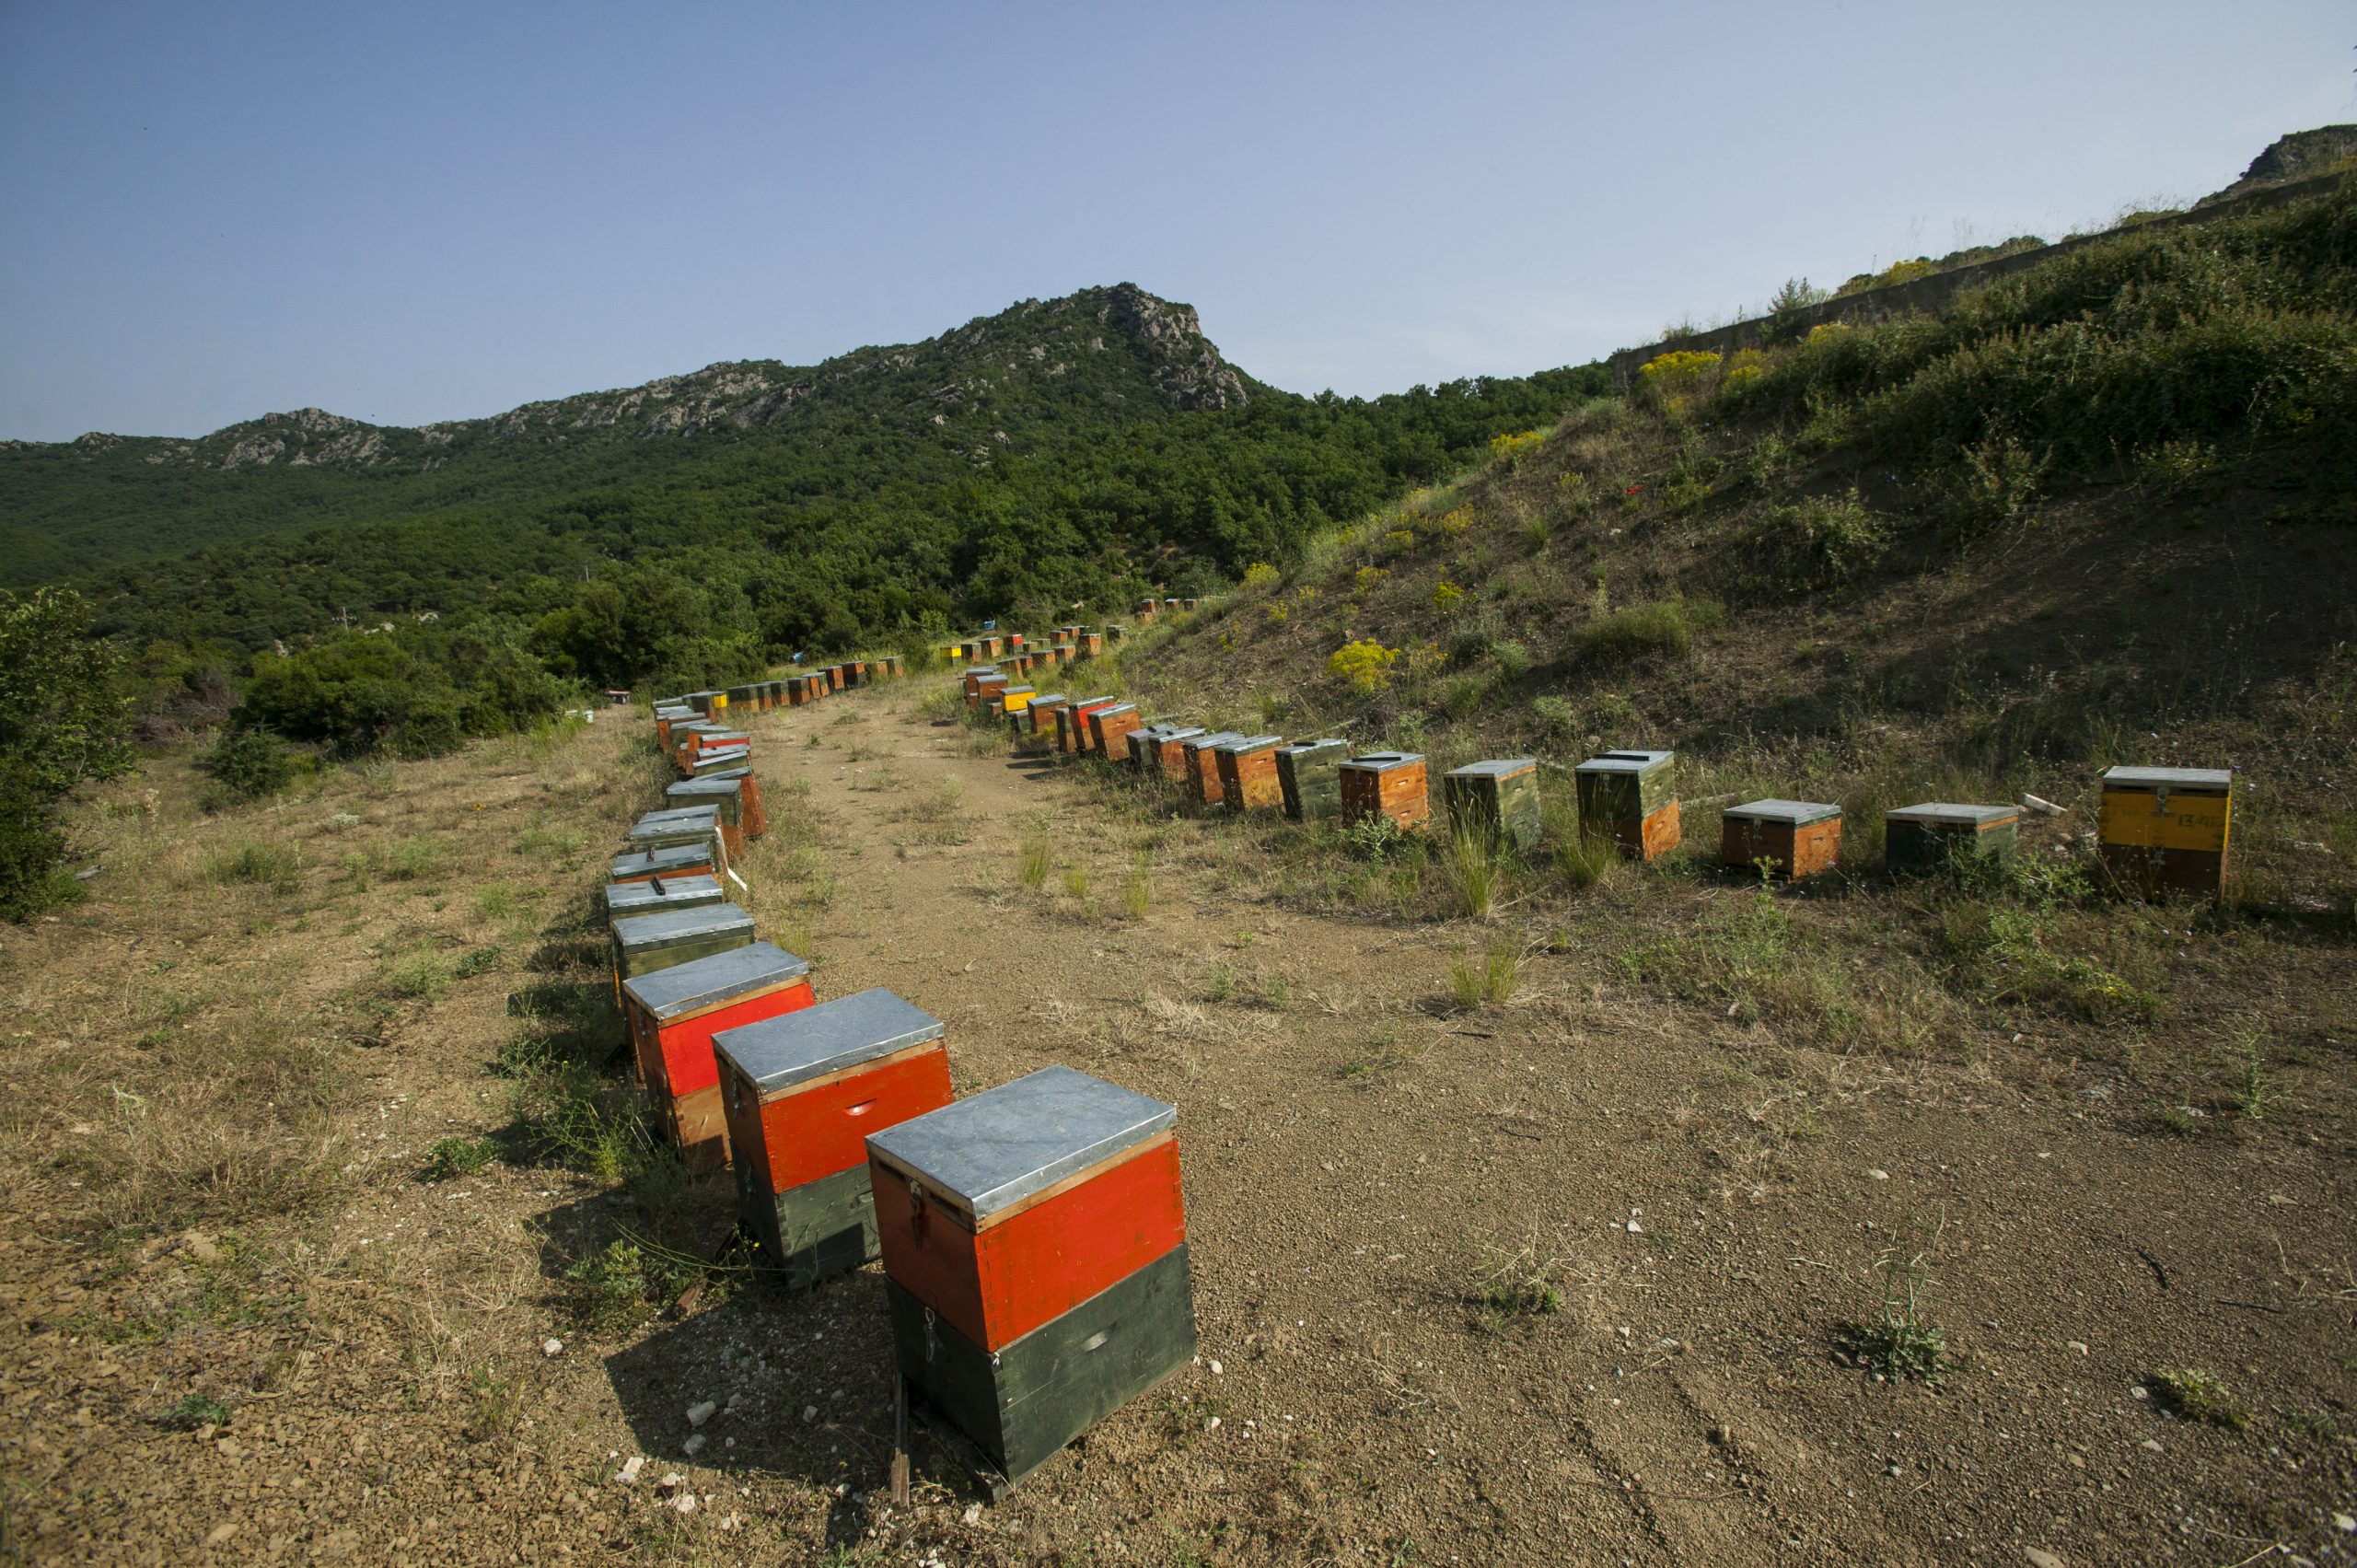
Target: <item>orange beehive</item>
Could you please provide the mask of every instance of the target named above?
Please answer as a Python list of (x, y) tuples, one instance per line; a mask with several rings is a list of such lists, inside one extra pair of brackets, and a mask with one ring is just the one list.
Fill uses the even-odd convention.
[(1403, 830), (1422, 828), (1430, 821), (1430, 803), (1424, 758), (1418, 753), (1370, 752), (1342, 761), (1338, 768), (1341, 813), (1347, 823), (1380, 817), (1390, 820)]
[(838, 665), (828, 667), (824, 673), (830, 691), (840, 691), (845, 685), (844, 671), (842, 666)]
[(760, 1243), (762, 1265), (792, 1285), (804, 1285), (876, 1257), (877, 1229), (865, 1137), (950, 1104), (951, 1086), (942, 1023), (887, 990), (872, 990), (721, 1032), (712, 1041), (734, 1152), (740, 1216)]
[(1183, 783), (1188, 773), (1188, 758), (1185, 748), (1186, 741), (1207, 733), (1200, 727), (1167, 724), (1159, 726), (1146, 759), (1148, 765), (1158, 769), (1164, 778), (1170, 783)]
[(969, 707), (986, 711), (991, 697), (1002, 695), (1009, 683), (1008, 677), (1003, 672), (994, 668), (977, 678), (972, 693), (969, 700)]
[(1088, 715), (1093, 753), (1110, 760), (1125, 760), (1128, 754), (1128, 736), (1144, 723), (1142, 714), (1133, 703), (1117, 703), (1096, 710)]
[(1284, 744), (1282, 736), (1264, 735), (1241, 738), (1213, 749), (1221, 784), (1223, 802), (1232, 810), (1283, 810), (1283, 794), (1276, 761), (1277, 750)]
[(627, 979), (623, 983), (624, 1010), (637, 1060), (637, 1072), (670, 1139), (681, 1150), (691, 1168), (713, 1169), (727, 1162), (729, 1144), (713, 1041), (715, 1033), (811, 1006), (814, 1001), (805, 961), (764, 941)]
[(1220, 805), (1225, 800), (1224, 786), (1218, 769), (1217, 747), (1232, 741), (1247, 738), (1237, 731), (1200, 732), (1178, 742), (1183, 759), (1181, 775), (1190, 802), (1200, 808)]
[(1763, 869), (1773, 877), (1788, 881), (1832, 869), (1838, 861), (1842, 813), (1839, 805), (1767, 798), (1727, 808), (1723, 816), (1722, 861), (1730, 868), (1746, 871)]
[(1078, 642), (1079, 651), (1086, 656), (1095, 657), (1100, 655), (1103, 647), (1103, 637), (1101, 633), (1093, 631), (1081, 633)]

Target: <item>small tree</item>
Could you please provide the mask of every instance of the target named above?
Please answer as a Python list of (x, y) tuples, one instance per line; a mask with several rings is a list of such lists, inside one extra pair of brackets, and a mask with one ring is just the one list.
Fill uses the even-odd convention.
[(122, 773), (135, 760), (127, 740), (128, 702), (122, 691), (122, 657), (112, 643), (90, 635), (88, 605), (72, 590), (44, 587), (25, 597), (0, 590), (0, 918), (22, 919), (64, 896), (54, 868), (67, 847), (52, 823), (55, 802), (82, 782)]

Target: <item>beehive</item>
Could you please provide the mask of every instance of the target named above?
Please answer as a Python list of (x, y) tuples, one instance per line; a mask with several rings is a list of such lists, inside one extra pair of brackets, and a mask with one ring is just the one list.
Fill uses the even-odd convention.
[(856, 1267), (877, 1256), (877, 1232), (865, 1137), (950, 1104), (951, 1086), (942, 1023), (888, 991), (872, 990), (717, 1034), (713, 1040), (732, 1145), (740, 1214), (760, 1243), (763, 1265), (795, 1288)]
[(1666, 750), (1627, 749), (1604, 752), (1574, 769), (1581, 831), (1613, 841), (1628, 857), (1646, 861), (1677, 847), (1682, 837), (1679, 803), (1675, 792), (1675, 752)]
[(1214, 765), (1220, 776), (1222, 801), (1231, 810), (1283, 810), (1283, 793), (1276, 764), (1276, 751), (1284, 744), (1281, 736), (1260, 735), (1240, 738), (1213, 748)]
[(1068, 706), (1058, 737), (1059, 749), (1074, 755), (1086, 755), (1093, 750), (1092, 717), (1097, 711), (1115, 705), (1119, 700), (1109, 696), (1092, 697)]
[(690, 775), (695, 777), (721, 776), (749, 766), (749, 746), (742, 743), (699, 751), (689, 770)]
[(989, 634), (981, 639), (981, 656), (984, 660), (994, 659), (1004, 650), (1004, 638), (997, 634)]
[(978, 686), (984, 676), (994, 676), (999, 673), (993, 666), (970, 666), (963, 673), (961, 679), (961, 692), (968, 708), (979, 707)]
[(1537, 761), (1531, 758), (1483, 760), (1452, 770), (1444, 775), (1444, 797), (1451, 832), (1523, 854), (1536, 848), (1542, 835), (1541, 804)]
[(1190, 759), (1186, 749), (1188, 742), (1207, 734), (1201, 726), (1167, 724), (1161, 726), (1153, 745), (1151, 761), (1167, 782), (1183, 784), (1190, 772)]
[(636, 1054), (637, 1073), (667, 1132), (692, 1169), (714, 1169), (728, 1162), (730, 1145), (714, 1046), (715, 1034), (809, 1007), (815, 1001), (804, 960), (764, 941), (625, 979), (622, 986), (624, 1012)]
[(865, 684), (867, 677), (867, 666), (865, 660), (852, 660), (843, 662), (844, 685), (848, 688), (856, 688)]
[(724, 732), (726, 726), (699, 718), (686, 721), (676, 721), (668, 727), (667, 749), (678, 767), (684, 772), (690, 768), (696, 737), (704, 732)]
[(609, 882), (639, 881), (660, 876), (716, 876), (723, 867), (709, 839), (702, 843), (669, 846), (649, 851), (627, 853), (612, 860)]
[(1107, 645), (1118, 644), (1126, 633), (1126, 627), (1118, 623), (1106, 623), (1103, 633)]
[(990, 698), (1003, 691), (1010, 682), (1005, 674), (994, 668), (977, 678), (969, 705), (979, 709), (986, 708)]
[(615, 1003), (621, 1006), (623, 981), (683, 963), (750, 945), (755, 939), (752, 916), (734, 903), (724, 902), (714, 905), (668, 909), (614, 921), (610, 934)]
[(686, 803), (645, 813), (625, 832), (630, 849), (642, 851), (684, 844), (707, 843), (721, 829), (719, 807), (708, 801)]
[(728, 688), (726, 693), (728, 704), (735, 716), (741, 717), (758, 712), (759, 697), (757, 690), (749, 684)]
[(2019, 807), (1949, 803), (1925, 803), (1885, 812), (1885, 864), (1892, 872), (1933, 873), (1968, 862), (2009, 863), (2017, 856)]
[(1381, 816), (1406, 830), (1428, 825), (1430, 814), (1426, 763), (1422, 754), (1372, 751), (1340, 762), (1337, 771), (1341, 814), (1347, 821), (1355, 822)]
[(844, 687), (844, 673), (842, 665), (838, 664), (828, 668), (824, 672), (830, 691), (841, 691)]
[(624, 883), (609, 883), (605, 889), (605, 903), (610, 922), (668, 910), (707, 907), (726, 901), (720, 880), (710, 875), (681, 874), (657, 877)]
[(715, 711), (716, 707), (725, 703), (724, 693), (708, 690), (687, 693), (682, 696), (681, 702), (704, 716), (711, 716)]
[(1057, 1065), (868, 1136), (869, 1167), (898, 1365), (919, 1397), (958, 1428), (1012, 1482), (1028, 1474), (1074, 1438), (1191, 1360), (1197, 1347), (1173, 1107)]
[(1157, 610), (1156, 601), (1151, 598), (1140, 599), (1133, 608), (1133, 613), (1142, 624), (1152, 625), (1155, 621)]
[(1279, 747), (1274, 754), (1284, 813), (1295, 820), (1318, 819), (1335, 814), (1340, 808), (1339, 764), (1348, 756), (1346, 742), (1335, 738)]
[(894, 655), (885, 658), (885, 672), (888, 677), (900, 678), (905, 675), (903, 656)]
[(1092, 752), (1109, 761), (1125, 757), (1128, 751), (1128, 737), (1143, 724), (1143, 716), (1134, 703), (1117, 703), (1094, 710), (1088, 716)]
[(1101, 655), (1103, 648), (1103, 637), (1101, 633), (1091, 631), (1081, 633), (1078, 640), (1079, 652), (1085, 656), (1094, 657)]
[(1029, 721), (1025, 732), (1035, 736), (1044, 736), (1052, 740), (1056, 726), (1055, 713), (1072, 699), (1067, 693), (1059, 691), (1035, 695), (1022, 716)]
[(2148, 897), (2179, 892), (2215, 899), (2223, 896), (2229, 853), (2232, 770), (2112, 767), (2101, 778), (2098, 833), (2101, 853), (2107, 867), (2124, 887)]
[(1750, 870), (1766, 860), (1770, 876), (1788, 881), (1832, 869), (1838, 862), (1841, 821), (1839, 805), (1768, 798), (1728, 808), (1723, 816), (1722, 860), (1730, 868)]
[(657, 749), (668, 755), (671, 750), (671, 730), (675, 722), (692, 722), (696, 715), (693, 710), (682, 704), (659, 706), (654, 710)]
[(1200, 809), (1223, 804), (1224, 788), (1218, 769), (1217, 748), (1229, 742), (1248, 738), (1237, 731), (1199, 732), (1177, 742), (1183, 759), (1181, 778), (1190, 802)]
[(732, 858), (742, 855), (748, 837), (745, 811), (744, 784), (741, 779), (708, 777), (685, 779), (666, 786), (665, 800), (678, 807), (705, 803), (714, 808), (726, 850)]
[(738, 759), (737, 765), (732, 768), (715, 771), (704, 776), (712, 780), (736, 782), (739, 787), (745, 836), (756, 841), (766, 834), (766, 820), (758, 777), (749, 767), (748, 759)]

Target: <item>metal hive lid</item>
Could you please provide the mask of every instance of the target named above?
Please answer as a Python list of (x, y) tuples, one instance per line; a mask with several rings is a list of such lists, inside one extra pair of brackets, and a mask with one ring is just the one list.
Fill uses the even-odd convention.
[(1506, 778), (1535, 770), (1538, 762), (1532, 758), (1480, 760), (1449, 771), (1444, 777), (1456, 778)]
[(630, 829), (627, 835), (630, 839), (714, 828), (718, 822), (719, 809), (717, 806), (706, 803), (671, 807), (646, 812)]
[(741, 793), (740, 782), (731, 778), (706, 776), (675, 782), (666, 786), (666, 798), (687, 798), (728, 796)]
[(616, 921), (612, 928), (616, 941), (626, 951), (705, 935), (724, 935), (736, 930), (751, 931), (754, 923), (751, 915), (732, 902), (716, 905), (662, 911)]
[(1158, 742), (1186, 741), (1206, 733), (1202, 727), (1175, 723), (1153, 726)]
[(715, 877), (699, 876), (659, 877), (642, 881), (608, 884), (605, 897), (610, 915), (619, 918), (627, 911), (636, 910), (645, 912), (691, 900), (703, 903), (722, 902), (722, 887)]
[(784, 985), (807, 976), (807, 962), (765, 941), (756, 943), (625, 981), (622, 989), (659, 1022), (706, 1009), (754, 992)]
[(1295, 758), (1315, 754), (1329, 749), (1343, 748), (1348, 744), (1342, 738), (1329, 738), (1321, 739), (1292, 743), (1279, 749), (1283, 754)]
[(1028, 685), (1021, 686), (1011, 686), (1005, 689), (1004, 695), (1009, 696), (1024, 695), (1028, 696), (1035, 694), (1035, 688)]
[(1919, 804), (1886, 811), (1886, 820), (1978, 826), (2017, 819), (2020, 814), (2019, 807), (1941, 802)]
[(1117, 702), (1105, 706), (1098, 711), (1109, 715), (1114, 714), (1137, 711), (1135, 703)]
[(715, 743), (705, 749), (725, 749), (738, 745), (749, 745), (751, 738), (749, 732), (723, 728), (704, 730), (703, 738)]
[(922, 1179), (929, 1195), (943, 1196), (979, 1222), (1175, 1125), (1176, 1107), (1057, 1064), (868, 1136), (868, 1147)]
[(1283, 744), (1283, 737), (1275, 735), (1256, 735), (1252, 736), (1239, 736), (1217, 745), (1214, 749), (1234, 754), (1240, 754), (1271, 749)]
[(1075, 703), (1074, 706), (1085, 710), (1092, 710), (1115, 704), (1120, 700), (1109, 694), (1085, 699)]
[(681, 870), (692, 865), (711, 865), (712, 848), (706, 843), (669, 846), (619, 856), (612, 863), (612, 880), (621, 881), (670, 870)]
[(1067, 693), (1060, 691), (1035, 695), (1032, 705), (1036, 707), (1052, 706), (1070, 700)]
[(1340, 765), (1344, 768), (1358, 769), (1377, 772), (1387, 772), (1407, 765), (1420, 763), (1424, 760), (1421, 753), (1387, 752), (1364, 753), (1346, 760)]
[(1723, 816), (1742, 820), (1775, 822), (1798, 827), (1840, 817), (1840, 807), (1834, 804), (1769, 798), (1727, 807)]
[[(743, 764), (739, 758), (736, 766), (710, 771), (699, 772), (691, 782), (718, 781), (739, 784), (750, 775), (750, 769)], [(724, 757), (723, 761), (730, 760)]]
[(1179, 738), (1185, 749), (1191, 752), (1216, 748), (1230, 741), (1244, 738), (1239, 733), (1231, 731), (1204, 732), (1200, 730), (1194, 734)]
[(1574, 773), (1629, 775), (1642, 775), (1670, 763), (1675, 758), (1675, 751), (1627, 749), (1604, 752), (1575, 766)]
[(773, 1093), (942, 1037), (943, 1022), (889, 991), (880, 987), (714, 1034), (714, 1051), (749, 1078), (762, 1094)]
[(2101, 777), (2106, 786), (2118, 785), (2131, 789), (2162, 789), (2223, 792), (2231, 787), (2234, 772), (2230, 769), (2192, 769), (2119, 766), (2108, 769)]

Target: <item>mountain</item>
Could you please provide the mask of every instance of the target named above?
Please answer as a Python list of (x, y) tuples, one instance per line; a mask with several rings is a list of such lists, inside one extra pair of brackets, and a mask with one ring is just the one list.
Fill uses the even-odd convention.
[(1003, 452), (1034, 450), (1076, 435), (1188, 411), (1239, 408), (1268, 390), (1228, 364), (1203, 334), (1195, 311), (1124, 283), (1048, 302), (1029, 300), (916, 345), (865, 348), (807, 368), (768, 360), (727, 362), (631, 388), (529, 403), (499, 415), (406, 427), (377, 425), (312, 408), (261, 416), (192, 440), (92, 433), (65, 443), (0, 442), (1, 585), (17, 586), (324, 522), (413, 515), (459, 501), (525, 496), (698, 461), (720, 444), (784, 451), (853, 434), (898, 437), (910, 459), (945, 470), (985, 464)]

